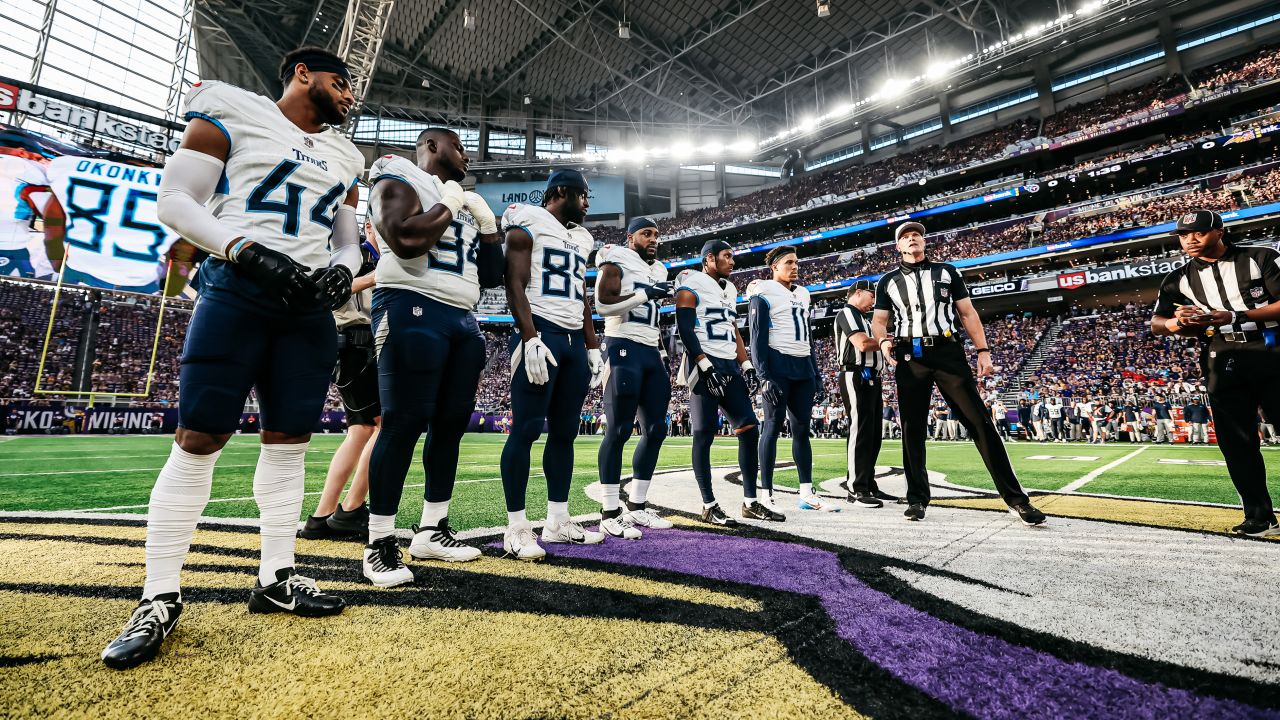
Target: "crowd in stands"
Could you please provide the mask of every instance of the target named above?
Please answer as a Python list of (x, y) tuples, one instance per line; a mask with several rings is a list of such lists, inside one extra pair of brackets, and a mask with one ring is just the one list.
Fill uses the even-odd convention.
[[(54, 296), (53, 287), (4, 280), (0, 280), (0, 398), (32, 398)], [(89, 300), (89, 291), (67, 288), (60, 296), (44, 360), (45, 364), (41, 390), (62, 390), (71, 388), (75, 355)]]
[(1234, 58), (1221, 63), (1194, 71), (1191, 76), (1193, 85), (1198, 89), (1210, 90), (1237, 84), (1253, 84), (1263, 80), (1275, 78), (1280, 75), (1280, 47), (1266, 47), (1255, 53), (1239, 58)]
[(1137, 88), (1107, 95), (1099, 99), (1067, 107), (1046, 118), (1043, 125), (1042, 134), (1049, 138), (1055, 138), (1083, 130), (1146, 109), (1159, 108), (1178, 96), (1187, 93), (1188, 87), (1181, 77), (1167, 77), (1154, 80)]
[(151, 397), (168, 402), (176, 401), (179, 359), (186, 327), (190, 319), (190, 308), (177, 303), (166, 307), (158, 341), (154, 342), (159, 310), (159, 298), (123, 296), (118, 300), (99, 299), (100, 315), (95, 356), (90, 386), (97, 392), (129, 394), (147, 393), (147, 370), (151, 363), (151, 348), (155, 344), (155, 373), (149, 393)]

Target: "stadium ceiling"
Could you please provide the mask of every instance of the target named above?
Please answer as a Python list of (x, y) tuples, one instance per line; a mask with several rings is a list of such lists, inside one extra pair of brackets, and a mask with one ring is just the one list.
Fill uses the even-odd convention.
[[(1054, 17), (1063, 9), (1052, 0), (823, 0), (831, 12), (820, 18), (814, 0), (396, 0), (367, 103), (407, 117), (478, 121), (484, 117), (532, 114), (542, 120), (637, 128), (687, 127), (767, 134), (824, 105), (866, 94), (893, 75), (916, 75), (926, 63), (961, 57), (1032, 22)], [(197, 0), (196, 22), (204, 74), (240, 82), (269, 93), (277, 92), (276, 65), (284, 50), (308, 43), (336, 48), (348, 0)]]

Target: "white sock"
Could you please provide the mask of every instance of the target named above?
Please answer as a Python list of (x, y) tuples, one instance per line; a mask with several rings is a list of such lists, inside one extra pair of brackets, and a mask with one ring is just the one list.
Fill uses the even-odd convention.
[(512, 529), (526, 527), (530, 526), (527, 517), (526, 510), (522, 510), (518, 511), (508, 511), (508, 527)]
[(380, 515), (371, 513), (369, 519), (369, 544), (381, 538), (394, 535), (395, 533), (395, 527), (396, 515)]
[(441, 502), (424, 502), (420, 525), (420, 528), (437, 527), (440, 521), (447, 517), (448, 511), (449, 501)]
[(254, 494), (259, 510), (262, 557), (259, 573), (259, 582), (264, 585), (277, 582), (276, 571), (294, 566), (295, 547), (298, 521), (302, 506), (305, 480), (305, 456), (310, 442), (294, 444), (262, 444), (253, 480)]
[(629, 495), (630, 502), (637, 504), (641, 504), (647, 502), (647, 493), (652, 480), (648, 479), (633, 479), (630, 484)]
[(703, 506), (704, 510), (708, 509), (717, 505), (718, 505), (718, 501), (714, 501), (710, 503), (703, 503)]
[(146, 562), (146, 577), (142, 597), (147, 600), (158, 594), (180, 592), (180, 572), (199, 518), (210, 497), (213, 474), (220, 451), (209, 455), (194, 455), (183, 450), (174, 442), (168, 459), (160, 472), (150, 496), (145, 550)]
[(602, 504), (603, 510), (606, 512), (619, 509), (620, 507), (619, 497), (620, 493), (620, 486), (616, 484), (602, 484), (602, 491), (603, 495)]
[(568, 510), (568, 502), (556, 502), (548, 501), (547, 506), (547, 518), (549, 523), (558, 526), (570, 520), (570, 516)]
[(799, 493), (802, 498), (806, 498), (813, 495), (811, 483), (799, 483)]

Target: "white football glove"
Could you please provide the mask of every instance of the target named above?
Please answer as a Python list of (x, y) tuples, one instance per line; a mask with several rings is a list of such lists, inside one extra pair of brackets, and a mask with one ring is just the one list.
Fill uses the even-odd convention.
[(591, 374), (590, 388), (595, 388), (601, 385), (604, 377), (605, 363), (601, 349), (598, 348), (588, 349), (588, 362)]
[(468, 191), (464, 193), (465, 206), (475, 220), (482, 235), (494, 234), (498, 232), (496, 216), (482, 196), (474, 192)]
[(525, 373), (529, 382), (536, 385), (545, 385), (549, 380), (549, 373), (548, 364), (558, 367), (558, 363), (548, 348), (538, 335), (529, 340), (523, 341), (515, 348), (511, 358), (511, 368), (513, 376), (523, 360)]
[(453, 180), (449, 180), (442, 184), (442, 195), (438, 203), (448, 208), (451, 214), (456, 217), (459, 211), (465, 204), (465, 192), (460, 184)]

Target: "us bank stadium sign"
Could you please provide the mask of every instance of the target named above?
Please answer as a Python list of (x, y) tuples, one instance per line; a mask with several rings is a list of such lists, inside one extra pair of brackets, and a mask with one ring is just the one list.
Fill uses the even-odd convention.
[(1110, 265), (1099, 268), (1080, 270), (1067, 273), (1061, 273), (1056, 276), (1056, 287), (1065, 290), (1076, 290), (1091, 284), (1103, 283), (1151, 277), (1162, 277), (1186, 264), (1185, 257), (1165, 260), (1156, 260), (1139, 263)]
[(125, 119), (126, 111), (112, 113), (104, 109), (60, 101), (55, 97), (63, 94), (26, 88), (0, 81), (0, 111), (19, 113), (68, 128), (77, 134), (102, 137), (140, 148), (172, 154), (179, 148), (181, 133), (174, 130), (164, 132), (147, 126), (165, 127), (165, 120), (153, 119), (149, 122), (137, 122)]

